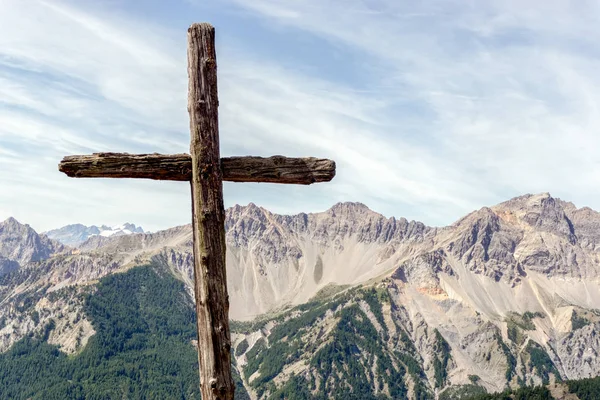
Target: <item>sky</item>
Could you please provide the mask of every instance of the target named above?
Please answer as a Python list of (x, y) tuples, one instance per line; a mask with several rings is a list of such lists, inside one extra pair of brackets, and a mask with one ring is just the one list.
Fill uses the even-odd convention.
[(320, 212), (341, 201), (358, 201), (387, 216), (405, 217), (436, 226), (448, 225), (469, 212), (527, 193), (549, 192), (555, 196), (600, 211), (600, 1), (507, 0), (251, 0), (145, 0), (61, 1), (57, 0), (0, 0), (0, 221), (11, 216), (41, 232), (72, 223), (117, 225), (128, 221), (153, 231), (191, 222), (190, 189), (186, 183), (112, 179), (72, 179), (58, 172), (57, 163), (66, 155), (107, 151), (137, 153), (180, 153), (189, 151), (189, 121), (187, 111), (186, 29), (194, 22), (211, 22), (216, 28), (221, 156), (273, 155), (325, 157), (337, 161), (337, 174), (332, 182), (306, 186), (224, 183), (225, 207), (252, 202), (278, 213)]

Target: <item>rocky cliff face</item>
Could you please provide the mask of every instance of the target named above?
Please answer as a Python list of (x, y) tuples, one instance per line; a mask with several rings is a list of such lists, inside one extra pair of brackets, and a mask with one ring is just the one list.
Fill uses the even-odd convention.
[[(268, 313), (280, 312), (318, 297), (326, 302), (335, 301), (332, 293), (375, 284), (386, 294), (377, 300), (383, 309), (380, 320), (374, 305), (357, 297), (347, 300), (319, 318), (319, 332), (308, 326), (298, 343), (308, 343), (318, 336), (326, 338), (342, 320), (335, 313), (347, 308), (356, 322), (368, 321), (381, 336), (377, 344), (410, 355), (419, 367), (412, 372), (428, 380), (423, 390), (433, 393), (451, 385), (476, 384), (492, 390), (500, 390), (506, 385), (590, 376), (600, 373), (599, 345), (600, 273), (600, 213), (543, 194), (522, 196), (494, 206), (479, 209), (447, 227), (433, 228), (406, 219), (386, 218), (357, 203), (341, 203), (322, 213), (281, 216), (254, 205), (236, 206), (226, 211), (227, 263), (231, 318), (248, 321)], [(69, 251), (12, 220), (0, 225), (0, 264), (8, 273), (0, 280), (0, 318), (4, 317), (2, 349), (43, 324), (29, 323), (32, 301), (41, 315), (55, 315), (52, 307), (41, 301), (70, 287), (83, 288), (105, 275), (150, 262), (167, 267), (191, 289), (193, 279), (192, 234), (190, 225), (154, 233), (111, 237), (95, 236)], [(248, 348), (238, 357), (241, 363), (257, 341), (269, 349), (271, 330), (282, 322), (276, 318), (262, 328), (238, 333), (236, 341), (248, 341)], [(281, 379), (308, 373), (315, 351), (306, 348), (307, 356), (277, 372)], [(392, 353), (371, 355), (392, 362), (397, 373), (411, 362)], [(415, 380), (404, 380), (406, 391), (420, 390)], [(261, 374), (255, 371), (244, 379), (249, 388)], [(22, 320), (17, 329), (7, 323), (19, 316)], [(260, 381), (251, 388), (259, 398)], [(443, 360), (438, 357), (442, 347), (448, 354)], [(314, 385), (326, 378), (314, 376)], [(71, 314), (80, 312), (75, 303)], [(390, 383), (382, 384), (390, 394)], [(292, 319), (303, 313), (286, 316)]]
[(14, 271), (19, 268), (19, 263), (2, 256), (0, 256), (0, 275), (3, 275), (11, 272)]

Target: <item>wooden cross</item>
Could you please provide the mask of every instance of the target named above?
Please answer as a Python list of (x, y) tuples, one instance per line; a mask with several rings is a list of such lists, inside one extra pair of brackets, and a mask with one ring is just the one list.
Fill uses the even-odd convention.
[(257, 157), (240, 157), (220, 158), (218, 119), (217, 71), (214, 29), (209, 23), (192, 24), (188, 31), (188, 110), (190, 118), (191, 143), (190, 154), (163, 155), (157, 154), (96, 153), (91, 155), (65, 157), (59, 165), (59, 170), (72, 177), (139, 178), (162, 180), (190, 181), (192, 196), (193, 245), (200, 381), (200, 388), (203, 400), (229, 400), (234, 398), (234, 386), (231, 373), (230, 336), (228, 317), (229, 307), (226, 280), (224, 210), (222, 188), (222, 181), (245, 182), (264, 182), (294, 184), (307, 184), (330, 181), (335, 175), (335, 163), (330, 160), (313, 158)]

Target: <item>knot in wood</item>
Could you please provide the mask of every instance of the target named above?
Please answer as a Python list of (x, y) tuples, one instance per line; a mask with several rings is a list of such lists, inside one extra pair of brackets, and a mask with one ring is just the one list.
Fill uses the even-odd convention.
[(200, 174), (205, 180), (214, 170), (213, 165), (211, 164), (202, 164), (200, 167)]
[(218, 382), (216, 378), (214, 377), (213, 377), (209, 380), (209, 384), (210, 386), (213, 390), (217, 388), (217, 382)]
[(203, 99), (199, 99), (195, 104), (195, 111), (201, 111), (206, 103), (207, 102)]

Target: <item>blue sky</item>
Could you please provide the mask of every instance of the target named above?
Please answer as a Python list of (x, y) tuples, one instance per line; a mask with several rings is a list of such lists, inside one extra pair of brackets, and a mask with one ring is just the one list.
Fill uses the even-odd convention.
[(305, 187), (262, 184), (224, 184), (225, 205), (255, 203), (278, 213), (323, 211), (338, 201), (360, 201), (385, 215), (415, 219), (431, 225), (447, 225), (474, 209), (526, 193), (549, 192), (574, 204), (600, 209), (600, 33), (600, 4), (596, 1), (497, 1), (433, 0), (418, 2), (390, 0), (277, 0), (71, 1), (0, 0), (0, 220), (11, 215), (41, 231), (71, 223), (118, 224), (129, 220), (151, 231), (190, 222), (190, 192), (187, 184), (168, 182), (66, 178), (55, 167), (64, 155), (103, 151), (181, 153), (190, 149), (187, 112), (186, 29), (193, 22), (210, 22), (216, 27), (220, 101), (221, 155), (275, 155), (327, 157), (337, 161), (338, 173), (333, 182)]

